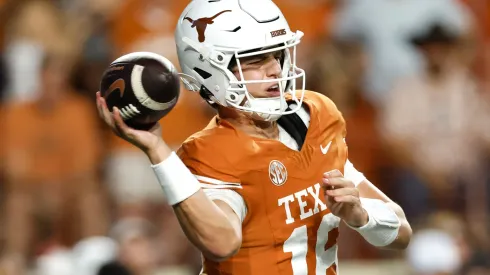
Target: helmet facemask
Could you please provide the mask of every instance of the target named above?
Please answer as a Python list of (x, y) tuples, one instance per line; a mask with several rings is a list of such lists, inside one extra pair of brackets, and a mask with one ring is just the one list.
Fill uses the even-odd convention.
[[(287, 42), (282, 44), (256, 50), (245, 50), (235, 51), (233, 55), (234, 61), (237, 70), (241, 80), (238, 80), (233, 73), (229, 70), (230, 85), (226, 91), (226, 101), (227, 105), (250, 114), (253, 118), (268, 121), (276, 121), (280, 116), (294, 113), (301, 108), (301, 104), (303, 100), (305, 83), (305, 72), (296, 66), (296, 45), (300, 43), (298, 38), (290, 43)], [(282, 72), (279, 78), (275, 79), (259, 80), (245, 80), (242, 69), (241, 59), (272, 53), (280, 50), (283, 54), (281, 62), (281, 66)], [(248, 90), (247, 85), (255, 83), (263, 83), (278, 84), (280, 95), (276, 97), (255, 98)], [(302, 88), (299, 93), (296, 93), (296, 80), (302, 78)], [(288, 105), (286, 99), (294, 101), (296, 105), (295, 109), (288, 109)], [(289, 48), (293, 48), (292, 59)]]

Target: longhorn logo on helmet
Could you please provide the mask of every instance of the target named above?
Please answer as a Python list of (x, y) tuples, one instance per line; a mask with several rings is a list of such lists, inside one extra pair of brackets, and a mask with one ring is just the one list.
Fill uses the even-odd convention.
[(212, 17), (208, 17), (200, 18), (196, 20), (194, 20), (191, 18), (187, 16), (183, 19), (188, 21), (192, 24), (191, 27), (196, 29), (198, 33), (198, 38), (201, 43), (205, 41), (205, 33), (207, 26), (214, 23), (214, 19), (226, 12), (231, 12), (231, 10), (225, 10), (220, 12)]

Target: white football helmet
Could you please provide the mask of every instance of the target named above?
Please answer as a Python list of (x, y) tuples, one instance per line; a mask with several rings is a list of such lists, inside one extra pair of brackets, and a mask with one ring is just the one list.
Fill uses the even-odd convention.
[[(282, 115), (294, 113), (300, 108), (303, 100), (305, 85), (305, 72), (296, 66), (296, 47), (300, 42), (303, 33), (299, 31), (295, 32), (291, 31), (285, 18), (277, 6), (271, 0), (194, 0), (185, 9), (179, 19), (175, 33), (178, 57), (182, 71), (181, 77), (187, 89), (198, 92), (209, 102), (231, 107), (254, 114), (264, 120), (271, 121), (276, 120)], [(240, 58), (277, 51), (284, 50), (284, 58), (282, 66), (282, 74), (280, 78), (271, 80), (244, 80), (240, 62)], [(254, 98), (247, 90), (247, 83), (279, 83), (280, 96), (272, 98)], [(234, 57), (242, 80), (238, 80), (228, 67)], [(297, 105), (293, 110), (288, 109), (285, 98), (288, 93)], [(296, 92), (296, 81), (302, 77), (302, 88)]]

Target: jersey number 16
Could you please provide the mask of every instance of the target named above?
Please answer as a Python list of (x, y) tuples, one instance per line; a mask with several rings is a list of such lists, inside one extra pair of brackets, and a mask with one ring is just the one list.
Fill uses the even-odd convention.
[[(316, 233), (317, 240), (315, 248), (316, 266), (315, 274), (325, 274), (328, 268), (335, 263), (337, 256), (337, 244), (325, 250), (325, 246), (328, 240), (328, 235), (331, 230), (338, 227), (340, 220), (341, 219), (330, 213), (323, 216), (322, 221)], [(308, 275), (308, 269), (306, 257), (308, 250), (308, 242), (307, 226), (303, 225), (294, 229), (289, 238), (284, 242), (283, 249), (284, 253), (292, 253), (291, 263), (294, 275)]]

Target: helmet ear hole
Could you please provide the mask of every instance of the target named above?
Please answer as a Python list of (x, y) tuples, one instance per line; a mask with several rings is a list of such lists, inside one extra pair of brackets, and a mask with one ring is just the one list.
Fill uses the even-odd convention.
[(224, 63), (225, 59), (224, 55), (220, 53), (218, 53), (216, 57), (217, 61), (220, 63)]

